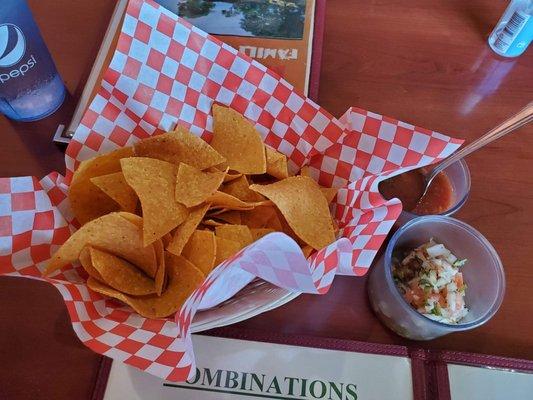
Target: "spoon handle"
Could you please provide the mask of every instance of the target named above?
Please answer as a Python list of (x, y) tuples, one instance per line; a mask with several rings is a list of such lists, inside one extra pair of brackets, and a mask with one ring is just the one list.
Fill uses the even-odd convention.
[(450, 165), (482, 147), (494, 141), (528, 123), (533, 121), (533, 102), (531, 102), (520, 111), (498, 125), (482, 136), (461, 149), (437, 165), (430, 173), (430, 175), (427, 180), (429, 182), (435, 176)]

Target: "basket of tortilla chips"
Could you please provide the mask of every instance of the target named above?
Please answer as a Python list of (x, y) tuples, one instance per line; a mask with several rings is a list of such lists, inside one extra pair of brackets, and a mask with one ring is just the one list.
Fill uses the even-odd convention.
[(462, 142), (437, 133), (359, 109), (350, 109), (339, 121), (269, 70), (148, 0), (130, 0), (114, 56), (97, 93), (66, 152), (66, 176), (54, 172), (39, 180), (33, 177), (0, 178), (0, 274), (46, 280), (55, 286), (64, 298), (75, 332), (86, 347), (170, 381), (184, 380), (195, 369), (190, 328), (197, 310), (220, 306), (256, 278), (289, 291), (322, 294), (327, 292), (336, 274), (363, 275), (402, 209), (398, 200), (385, 201), (376, 190), (380, 179), (442, 159), (455, 150)]

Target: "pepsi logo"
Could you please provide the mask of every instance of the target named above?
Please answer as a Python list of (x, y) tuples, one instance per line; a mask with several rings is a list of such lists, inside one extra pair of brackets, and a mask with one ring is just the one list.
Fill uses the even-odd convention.
[(10, 23), (0, 24), (0, 67), (9, 67), (15, 64), (21, 60), (25, 53), (26, 47), (26, 41), (23, 32), (18, 26)]

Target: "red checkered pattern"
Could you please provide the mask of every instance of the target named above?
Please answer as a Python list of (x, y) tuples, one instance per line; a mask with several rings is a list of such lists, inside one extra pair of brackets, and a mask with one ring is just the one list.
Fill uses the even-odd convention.
[[(350, 109), (339, 121), (308, 99), (295, 92), (292, 86), (261, 65), (182, 20), (149, 0), (130, 0), (116, 51), (98, 92), (84, 116), (66, 153), (67, 176), (52, 173), (39, 181), (31, 177), (0, 179), (0, 273), (48, 280), (62, 293), (76, 334), (91, 349), (165, 379), (176, 381), (185, 380), (195, 365), (189, 328), (197, 310), (215, 305), (232, 296), (257, 276), (283, 288), (310, 293), (326, 293), (337, 273), (363, 275), (402, 209), (398, 200), (385, 201), (377, 191), (378, 182), (388, 176), (444, 158), (457, 148), (461, 142), (437, 133), (359, 109)], [(90, 292), (85, 284), (86, 273), (77, 263), (49, 278), (42, 278), (40, 272), (45, 262), (76, 228), (66, 195), (73, 171), (81, 161), (116, 148), (130, 145), (143, 138), (172, 129), (177, 124), (184, 125), (208, 142), (212, 136), (211, 108), (214, 102), (227, 105), (242, 113), (255, 124), (266, 143), (287, 155), (293, 172), (303, 165), (309, 165), (312, 174), (321, 184), (340, 188), (332, 209), (340, 228), (339, 240), (305, 260), (296, 242), (282, 233), (273, 233), (248, 247), (216, 268), (190, 297), (176, 315), (176, 319), (147, 320), (117, 302)]]
[(296, 170), (309, 161), (310, 157), (323, 151), (337, 141), (343, 132), (339, 123), (327, 112), (305, 97), (295, 92), (293, 86), (263, 66), (175, 16), (167, 10), (149, 1), (130, 1), (115, 54), (103, 79), (102, 86), (84, 117), (74, 139), (69, 147), (67, 160), (68, 180), (79, 161), (93, 156), (100, 152), (131, 144), (142, 138), (171, 129), (177, 124), (187, 127), (194, 133), (210, 141), (212, 124), (211, 107), (214, 102), (229, 105), (255, 123), (266, 143), (291, 156), (292, 169)]
[(16, 178), (0, 178), (0, 274), (31, 276), (40, 276), (45, 263), (57, 248), (61, 244), (70, 236), (70, 231), (61, 213), (52, 203), (50, 198), (40, 182), (35, 177), (20, 177)]
[(352, 260), (352, 246), (349, 240), (341, 236), (336, 242), (323, 249), (320, 250), (311, 258), (309, 267), (311, 271), (314, 284), (319, 294), (323, 294), (327, 292), (330, 287), (335, 275), (340, 273), (343, 269), (350, 269)]
[(454, 139), (435, 132), (367, 111), (351, 107), (339, 120), (345, 129), (339, 141), (320, 154), (312, 157), (309, 163), (311, 175), (322, 185), (340, 188), (336, 198), (332, 205), (332, 210), (338, 222), (340, 229), (339, 237), (349, 238), (353, 252), (350, 263), (339, 263), (339, 274), (356, 275), (360, 276), (365, 274), (383, 241), (401, 212), (401, 203), (396, 199), (386, 201), (378, 191), (378, 183), (388, 177), (438, 161), (448, 156), (462, 144), (461, 140)]

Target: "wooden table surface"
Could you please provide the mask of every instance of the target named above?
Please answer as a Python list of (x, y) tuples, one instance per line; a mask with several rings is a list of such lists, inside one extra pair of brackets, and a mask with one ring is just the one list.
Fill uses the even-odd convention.
[[(404, 3), (395, 1), (329, 0), (328, 4), (319, 103), (338, 117), (349, 107), (353, 105), (471, 141), (533, 99), (533, 50), (515, 60), (497, 57), (486, 45), (486, 37), (506, 6), (507, 1), (419, 0)], [(533, 297), (530, 292), (533, 285), (533, 246), (529, 245), (533, 231), (533, 180), (530, 169), (533, 158), (533, 131), (529, 126), (467, 158), (472, 174), (472, 189), (469, 201), (456, 216), (477, 228), (490, 240), (501, 256), (506, 270), (507, 290), (502, 308), (490, 322), (478, 329), (422, 343), (408, 342), (388, 331), (373, 316), (367, 302), (364, 278), (338, 277), (327, 296), (302, 295), (290, 304), (234, 326), (269, 332), (278, 332), (466, 351), (533, 359)], [(1, 277), (0, 282), (0, 357), (2, 367), (0, 377), (0, 399), (85, 399), (90, 397), (100, 357), (84, 347), (75, 336), (59, 293), (49, 285), (32, 280)], [(83, 86), (114, 6), (113, 2), (102, 0), (75, 2), (64, 0), (45, 1), (28, 0), (71, 95), (60, 111), (43, 121), (32, 123), (14, 123), (0, 116), (0, 176), (34, 175), (39, 177), (53, 170), (64, 172), (62, 149), (50, 141), (57, 124), (67, 122)]]

